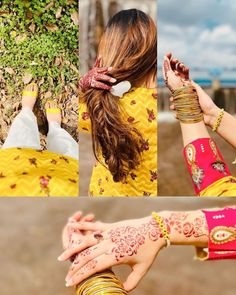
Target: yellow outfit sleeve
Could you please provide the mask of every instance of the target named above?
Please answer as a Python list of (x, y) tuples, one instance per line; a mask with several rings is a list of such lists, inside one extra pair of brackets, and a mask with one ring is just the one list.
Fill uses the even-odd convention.
[(202, 191), (201, 190), (200, 196), (203, 197), (215, 197), (219, 196), (226, 197), (235, 197), (236, 195), (236, 178), (232, 176), (227, 176), (215, 182)]

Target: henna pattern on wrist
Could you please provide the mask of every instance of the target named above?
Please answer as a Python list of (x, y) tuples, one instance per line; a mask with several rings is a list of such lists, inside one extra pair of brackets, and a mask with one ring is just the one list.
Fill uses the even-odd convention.
[(169, 224), (170, 228), (176, 231), (180, 234), (183, 234), (186, 238), (195, 237), (193, 238), (198, 238), (206, 235), (206, 231), (208, 230), (207, 223), (204, 216), (203, 215), (195, 218), (192, 221), (188, 220), (189, 218), (189, 213), (181, 212), (175, 212), (177, 213), (172, 213), (169, 218)]

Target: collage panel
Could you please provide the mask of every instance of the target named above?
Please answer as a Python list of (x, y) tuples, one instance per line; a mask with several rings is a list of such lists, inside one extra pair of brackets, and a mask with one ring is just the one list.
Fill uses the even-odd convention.
[[(202, 261), (193, 258), (201, 251), (195, 252), (194, 247), (207, 247), (208, 234), (205, 228), (202, 211), (204, 208), (213, 212), (213, 216), (231, 216), (231, 221), (226, 222), (221, 219), (212, 219), (211, 236), (214, 232), (214, 224), (228, 226), (236, 223), (235, 216), (232, 211), (236, 204), (234, 199), (224, 199), (214, 198), (206, 200), (202, 199), (177, 198), (139, 199), (135, 200), (131, 199), (112, 198), (94, 199), (83, 198), (57, 199), (53, 198), (47, 199), (2, 199), (0, 209), (0, 233), (1, 237), (0, 248), (0, 258), (1, 262), (0, 275), (0, 289), (2, 295), (15, 294), (21, 295), (28, 294), (92, 295), (127, 294), (124, 288), (130, 289), (137, 285), (133, 291), (127, 293), (132, 295), (157, 294), (171, 294), (188, 295), (210, 294), (219, 295), (226, 294), (235, 295), (235, 264), (234, 260), (225, 259)], [(64, 227), (71, 216), (78, 221), (83, 219), (101, 221), (95, 225), (101, 229), (99, 236), (97, 232), (90, 232), (91, 241), (87, 232), (72, 232), (72, 239), (75, 243), (83, 239), (87, 245), (93, 241), (93, 233), (100, 242), (94, 247), (90, 247), (80, 255), (80, 262), (84, 260), (91, 250), (98, 251), (99, 268), (103, 272), (97, 273), (95, 259), (80, 272), (76, 269), (78, 275), (73, 278), (79, 281), (84, 278), (84, 282), (78, 283), (78, 287), (65, 288), (65, 279), (71, 266), (71, 261), (60, 262), (56, 259), (63, 252), (62, 235), (65, 246), (67, 242), (67, 236)], [(171, 247), (159, 249), (163, 240), (154, 226), (152, 231), (148, 225), (152, 211), (157, 211), (159, 215), (169, 216)], [(235, 258), (235, 251), (228, 251), (234, 242), (218, 246), (218, 251), (222, 251), (221, 258)], [(75, 224), (72, 218), (66, 228), (75, 228)], [(85, 222), (77, 223), (77, 227), (85, 226)], [(118, 232), (122, 233), (123, 228), (127, 229), (126, 233), (119, 236)], [(80, 210), (85, 213), (83, 218), (76, 210)], [(112, 266), (113, 273), (106, 269), (108, 265)], [(148, 234), (145, 235), (144, 224), (148, 227)], [(127, 282), (127, 278), (132, 271), (134, 272)], [(214, 255), (214, 246), (209, 254)], [(129, 266), (120, 265), (115, 267), (118, 262)], [(120, 262), (112, 258), (114, 254)], [(129, 241), (125, 247), (124, 241)], [(126, 281), (124, 287), (120, 284)], [(230, 233), (230, 226), (226, 232)], [(106, 255), (101, 256), (106, 251)]]
[(0, 2), (0, 105), (0, 142), (1, 146), (0, 157), (0, 196), (78, 196), (78, 84), (79, 72), (78, 67), (79, 63), (78, 40), (78, 1), (55, 1), (15, 1), (5, 0)]
[(80, 68), (81, 76), (79, 84), (81, 90), (79, 112), (80, 146), (80, 196), (104, 196), (108, 197), (117, 196), (157, 196), (157, 101), (156, 97), (157, 79), (157, 33), (156, 24), (157, 4), (156, 0), (138, 1), (108, 1), (104, 0), (96, 1), (80, 0)]
[[(158, 90), (159, 108), (159, 195), (164, 196), (236, 196), (235, 177), (236, 173), (235, 158), (235, 129), (236, 123), (235, 119), (236, 107), (236, 73), (235, 34), (236, 24), (234, 16), (236, 11), (235, 1), (221, 1), (213, 0), (209, 1), (206, 8), (205, 1), (191, 0), (187, 5), (178, 10), (179, 2), (174, 0), (158, 0), (158, 35), (159, 39), (158, 46), (158, 75), (159, 86)], [(164, 72), (164, 76), (160, 73)]]

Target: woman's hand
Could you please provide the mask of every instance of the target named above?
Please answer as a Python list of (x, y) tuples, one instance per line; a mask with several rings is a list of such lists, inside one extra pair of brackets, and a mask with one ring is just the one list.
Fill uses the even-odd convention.
[(211, 127), (213, 127), (219, 114), (221, 110), (215, 104), (211, 98), (199, 85), (192, 81), (191, 82), (191, 83), (195, 88), (197, 91), (198, 96), (200, 105), (201, 108), (204, 116), (204, 120), (205, 124)]
[(74, 227), (80, 231), (91, 231), (94, 233), (89, 235), (74, 247), (67, 250), (60, 256), (60, 260), (66, 260), (78, 253), (70, 268), (66, 278), (67, 286), (73, 286), (78, 284), (87, 278), (96, 273), (120, 264), (128, 264), (133, 270), (124, 284), (125, 290), (129, 291), (135, 288), (139, 282), (149, 269), (158, 253), (166, 244), (162, 234), (156, 221), (151, 217), (148, 217), (140, 219), (134, 220), (129, 220), (111, 224), (107, 224), (99, 222), (92, 223), (90, 222), (84, 222), (74, 223)]
[(93, 88), (105, 90), (110, 90), (111, 86), (106, 84), (109, 83), (115, 83), (117, 79), (111, 78), (108, 74), (112, 69), (112, 67), (100, 67), (100, 59), (97, 59), (92, 69), (79, 80), (79, 86), (82, 92), (85, 92), (90, 89)]
[(169, 88), (172, 93), (177, 89), (184, 86), (190, 85), (189, 74), (189, 68), (188, 68), (182, 63), (178, 60), (174, 58), (173, 58), (171, 53), (169, 53), (164, 57), (163, 68), (163, 77), (167, 87)]
[[(164, 57), (163, 70), (163, 76), (167, 86), (171, 90), (172, 94), (177, 88), (184, 86), (190, 85), (194, 86), (197, 92), (199, 99), (200, 106), (203, 112), (204, 116), (204, 121), (206, 125), (213, 126), (218, 115), (219, 115), (220, 109), (215, 105), (213, 101), (203, 89), (189, 78), (189, 68), (187, 67), (177, 59), (173, 58), (171, 52)], [(173, 103), (173, 96), (170, 99), (171, 104), (170, 109), (174, 111), (175, 107)]]
[(70, 217), (69, 216), (68, 222), (65, 226), (62, 233), (62, 239), (63, 249), (65, 250), (71, 247), (71, 243), (73, 239), (73, 234), (74, 236), (76, 231), (76, 239), (83, 237), (83, 238), (87, 235), (92, 233), (89, 231), (81, 231), (77, 229), (75, 232), (75, 228), (73, 225), (78, 222), (93, 222), (95, 217), (94, 214), (88, 214), (84, 216), (83, 215), (81, 211), (78, 211)]
[[(221, 110), (215, 104), (211, 98), (198, 84), (193, 81), (191, 81), (191, 85), (194, 86), (197, 92), (200, 106), (202, 110), (205, 124), (211, 127), (213, 127)], [(170, 99), (170, 110), (175, 112), (175, 105), (174, 107), (173, 98), (172, 96)], [(175, 114), (176, 119), (177, 117), (176, 112)]]

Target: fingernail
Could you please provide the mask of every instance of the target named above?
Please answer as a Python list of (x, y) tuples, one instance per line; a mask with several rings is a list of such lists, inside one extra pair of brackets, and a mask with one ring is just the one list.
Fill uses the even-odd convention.
[(65, 286), (68, 287), (72, 286), (73, 284), (73, 280), (70, 280), (66, 282)]
[(64, 259), (63, 255), (60, 256), (56, 259), (59, 261), (63, 261), (63, 257)]
[(112, 84), (113, 83), (117, 81), (117, 79), (113, 78), (111, 80)]
[(110, 67), (109, 66), (108, 71), (110, 71), (114, 68), (112, 67)]

